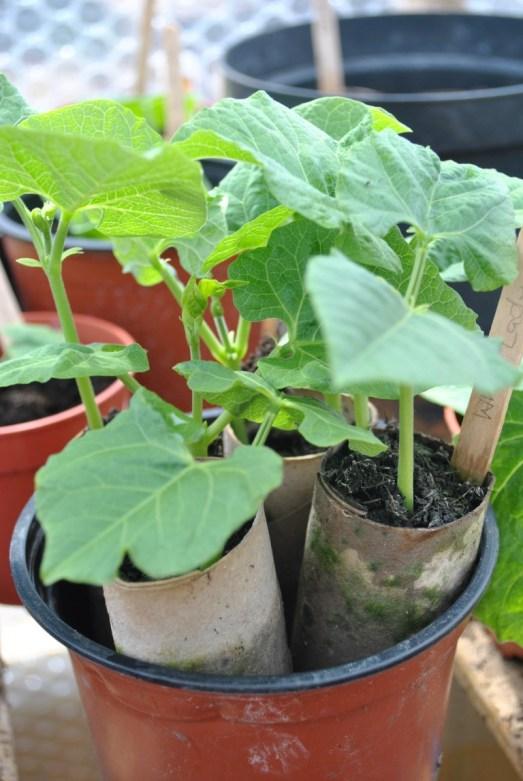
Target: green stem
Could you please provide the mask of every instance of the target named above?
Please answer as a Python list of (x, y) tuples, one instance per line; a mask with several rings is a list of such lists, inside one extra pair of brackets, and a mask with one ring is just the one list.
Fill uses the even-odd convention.
[[(192, 390), (192, 416), (196, 423), (202, 424), (203, 419), (203, 395), (199, 392)], [(199, 335), (197, 333), (192, 334), (186, 330), (186, 334), (189, 346), (191, 360), (200, 360), (201, 356)]]
[(251, 323), (243, 318), (242, 316), (239, 316), (235, 338), (235, 345), (238, 363), (239, 366), (247, 353), (251, 327)]
[(361, 428), (368, 429), (369, 427), (369, 400), (367, 395), (361, 394), (354, 394), (353, 398), (354, 416), (356, 425)]
[(241, 418), (234, 418), (231, 423), (234, 432), (238, 440), (243, 444), (247, 444), (249, 443), (246, 425), (245, 420)]
[[(167, 269), (158, 256), (152, 254), (150, 258), (153, 266), (161, 276), (163, 281), (181, 309), (182, 304), (182, 299), (185, 287), (178, 278)], [(214, 358), (220, 363), (224, 363), (226, 355), (223, 347), (207, 323), (203, 320), (200, 331), (200, 336)]]
[(224, 410), (214, 421), (208, 428), (206, 434), (206, 442), (208, 446), (217, 439), (226, 427), (232, 420), (232, 415), (228, 411)]
[[(60, 272), (60, 268), (48, 270), (48, 279), (56, 309), (64, 336), (65, 342), (78, 343), (79, 339), (73, 315)], [(103, 420), (99, 409), (97, 405), (94, 391), (90, 377), (76, 378), (76, 382), (81, 400), (84, 407), (89, 428), (98, 429), (103, 427)]]
[(227, 353), (230, 354), (234, 352), (234, 345), (230, 342), (229, 332), (226, 321), (224, 315), (214, 315), (213, 318), (218, 334)]
[(140, 390), (144, 387), (132, 375), (128, 374), (124, 374), (119, 376), (118, 378), (132, 394)]
[(42, 239), (43, 238), (38, 230), (32, 221), (30, 212), (21, 198), (16, 198), (12, 202), (25, 227), (30, 234), (39, 259), (42, 264), (44, 263), (46, 255), (45, 248)]
[(411, 307), (415, 307), (425, 271), (429, 245), (425, 237), (420, 235), (418, 238), (418, 243), (416, 249), (413, 268), (405, 296), (406, 303)]
[(342, 407), (342, 399), (340, 394), (330, 393), (324, 393), (324, 400), (326, 404), (336, 411), (341, 413), (343, 408)]
[(414, 508), (414, 486), (413, 482), (414, 464), (414, 393), (410, 386), (400, 386), (399, 417), (400, 421), (399, 444), (398, 479), (397, 480), (399, 489), (404, 498), (408, 512), (412, 512)]
[(252, 444), (254, 446), (260, 446), (264, 445), (268, 437), (275, 419), (276, 419), (278, 413), (275, 411), (269, 410), (265, 415), (264, 419), (260, 425)]

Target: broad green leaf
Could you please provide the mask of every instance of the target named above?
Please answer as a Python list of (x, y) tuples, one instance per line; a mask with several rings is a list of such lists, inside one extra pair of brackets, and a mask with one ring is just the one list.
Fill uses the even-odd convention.
[(285, 403), (287, 408), (293, 407), (303, 415), (298, 427), (300, 434), (309, 442), (319, 447), (328, 447), (347, 440), (351, 449), (369, 456), (375, 456), (387, 449), (385, 445), (369, 430), (364, 429), (348, 424), (344, 417), (322, 402), (313, 398), (296, 396), (292, 395)]
[(393, 115), (385, 109), (375, 106), (368, 106), (372, 117), (374, 130), (378, 131), (378, 132), (389, 129), (399, 134), (410, 133), (412, 129), (400, 121)]
[(306, 286), (311, 296), (327, 347), (334, 388), (360, 387), (368, 384), (387, 382), (412, 386), (418, 392), (436, 385), (453, 384), (473, 385), (483, 392), (493, 392), (514, 384), (518, 378), (518, 370), (500, 356), (500, 343), (483, 337), (479, 332), (466, 330), (447, 319), (424, 308), (410, 309), (400, 294), (382, 279), (350, 261), (336, 250), (330, 256), (314, 258), (309, 265), (306, 278)]
[[(460, 295), (443, 280), (437, 267), (428, 257), (417, 299), (417, 305), (428, 305), (431, 310), (470, 330), (477, 328), (477, 314), (471, 309), (467, 307)], [(399, 275), (390, 273), (382, 267), (374, 269), (377, 274), (381, 276), (399, 291), (403, 296), (406, 292), (413, 269), (415, 253), (413, 244), (405, 240), (397, 229), (393, 229), (387, 236), (387, 242), (401, 261), (402, 271)], [(348, 252), (344, 252), (352, 260), (357, 260)]]
[(319, 447), (328, 447), (348, 439), (352, 448), (370, 455), (376, 455), (385, 449), (383, 443), (369, 431), (348, 424), (344, 417), (322, 402), (315, 399), (279, 393), (257, 374), (233, 370), (211, 362), (199, 361), (190, 361), (177, 365), (176, 370), (188, 379), (188, 384), (191, 389), (203, 394), (208, 401), (224, 408), (236, 417), (241, 417), (260, 423), (269, 411), (279, 411), (273, 424), (275, 428), (296, 429), (311, 443)]
[(294, 111), (338, 142), (343, 147), (348, 146), (356, 140), (360, 140), (370, 133), (373, 127), (373, 120), (369, 107), (365, 104), (351, 99), (340, 97), (324, 97), (295, 106)]
[(360, 140), (370, 133), (372, 129), (379, 131), (390, 129), (398, 133), (410, 132), (409, 128), (384, 109), (378, 107), (374, 107), (352, 99), (334, 96), (321, 98), (298, 105), (293, 110), (340, 143), (340, 148), (346, 148), (356, 141)]
[(333, 197), (335, 181), (339, 166), (337, 141), (295, 112), (272, 100), (265, 92), (257, 92), (244, 100), (224, 99), (208, 109), (204, 109), (178, 131), (174, 139), (176, 147), (192, 158), (216, 157), (228, 158), (260, 165), (269, 189), (279, 203), (329, 228), (339, 227), (343, 221)]
[(206, 210), (201, 168), (170, 145), (166, 144), (141, 120), (135, 118), (132, 113), (107, 101), (94, 101), (30, 118), (16, 127), (0, 126), (0, 200), (9, 200), (27, 193), (37, 193), (68, 213), (84, 209), (95, 210), (102, 216), (98, 230), (108, 235), (185, 235), (195, 232), (204, 221)]
[(186, 444), (191, 444), (200, 440), (205, 433), (207, 427), (205, 423), (200, 424), (190, 415), (180, 410), (173, 405), (167, 402), (154, 392), (142, 387), (139, 391), (140, 398), (154, 410), (162, 415), (165, 421), (172, 431), (181, 436)]
[(155, 147), (163, 146), (162, 138), (144, 119), (137, 116), (118, 102), (103, 99), (86, 101), (31, 116), (23, 123), (22, 128), (70, 136), (79, 136), (84, 138), (115, 141), (124, 147), (140, 152), (145, 152)]
[[(281, 398), (275, 389), (257, 375), (249, 372), (236, 371), (211, 361), (189, 361), (178, 364), (174, 370), (187, 379), (188, 387), (192, 390), (202, 394), (209, 403), (226, 409), (235, 417), (243, 418), (260, 423), (269, 410), (275, 411), (280, 408)], [(279, 428), (292, 429), (297, 427), (299, 416), (292, 410), (280, 409), (274, 425)]]
[(227, 225), (231, 232), (239, 229), (245, 224), (253, 220), (261, 214), (278, 206), (278, 202), (271, 193), (264, 178), (262, 169), (253, 165), (237, 163), (221, 182), (214, 192), (227, 197)]
[(19, 357), (37, 348), (55, 344), (63, 344), (64, 338), (61, 330), (44, 325), (25, 323), (11, 323), (0, 328), (0, 332), (6, 337), (7, 345), (7, 350), (3, 357), (7, 360)]
[[(281, 483), (282, 461), (274, 452), (266, 448), (239, 447), (230, 458), (205, 461), (194, 461), (182, 438), (176, 435), (163, 416), (146, 402), (139, 392), (134, 396), (129, 409), (121, 413), (104, 429), (90, 432), (69, 444), (61, 454), (52, 457), (38, 474), (36, 500), (38, 516), (47, 537), (41, 572), (44, 583), (49, 584), (61, 579), (84, 583), (103, 584), (115, 579), (124, 556), (128, 554), (136, 566), (152, 579), (185, 574), (203, 567), (221, 555), (229, 537), (254, 515), (266, 495)], [(75, 518), (73, 534), (70, 519)]]
[(298, 220), (275, 231), (267, 247), (246, 253), (230, 266), (229, 278), (246, 280), (250, 285), (234, 291), (234, 301), (241, 315), (249, 321), (260, 321), (270, 317), (283, 320), (287, 326), (291, 343), (296, 338), (313, 338), (318, 332), (318, 325), (308, 296), (304, 286), (304, 278), (307, 262), (312, 255), (330, 251), (337, 234), (307, 221)]
[(113, 249), (115, 256), (121, 265), (124, 273), (131, 273), (139, 284), (146, 286), (152, 286), (161, 283), (163, 280), (162, 276), (156, 268), (154, 268), (151, 262), (151, 254), (157, 254), (156, 250), (159, 246), (158, 238), (142, 237), (135, 238), (116, 238), (112, 239)]
[(348, 224), (341, 230), (335, 242), (335, 247), (349, 257), (355, 262), (377, 270), (381, 269), (390, 272), (387, 276), (392, 280), (401, 271), (402, 266), (395, 247), (381, 238), (374, 235), (363, 226), (356, 223), (352, 225)]
[(226, 214), (227, 201), (224, 197), (215, 196), (208, 199), (207, 220), (196, 234), (182, 239), (178, 238), (172, 241), (176, 247), (181, 263), (188, 273), (194, 276), (201, 276), (205, 261), (228, 233)]
[(453, 386), (438, 386), (427, 390), (422, 394), (424, 398), (434, 404), (444, 407), (450, 407), (462, 415), (464, 414), (468, 405), (472, 391), (471, 387)]
[(51, 379), (71, 379), (90, 376), (117, 376), (131, 372), (145, 372), (149, 367), (146, 353), (137, 343), (126, 346), (114, 344), (96, 344), (88, 345), (61, 343), (37, 348), (12, 359), (0, 362), (0, 388), (15, 384), (24, 384), (34, 382), (46, 382)]
[(450, 161), (441, 164), (437, 155), (428, 148), (416, 145), (388, 130), (369, 136), (349, 149), (340, 175), (337, 192), (339, 204), (349, 219), (362, 224), (377, 235), (383, 236), (397, 224), (406, 223), (425, 235), (432, 243), (430, 255), (440, 269), (462, 261), (468, 278), (476, 290), (490, 290), (512, 281), (517, 271), (517, 257), (514, 238), (514, 212), (508, 191), (495, 174), (469, 165), (460, 165)]
[(487, 591), (476, 610), (476, 616), (494, 631), (499, 641), (510, 641), (523, 645), (523, 390), (513, 393), (500, 441), (497, 448), (492, 468), (496, 478), (493, 499), (493, 503), (500, 532), (500, 549), (498, 561)]
[(494, 170), (490, 172), (495, 174), (508, 189), (512, 202), (515, 214), (515, 227), (520, 229), (523, 225), (523, 179), (516, 177), (512, 177)]
[(9, 81), (4, 74), (0, 74), (0, 125), (15, 125), (32, 114), (32, 111), (18, 91)]
[(258, 374), (271, 385), (278, 389), (290, 388), (316, 390), (326, 394), (332, 391), (332, 382), (324, 344), (319, 342), (301, 343), (292, 346), (287, 344), (277, 348), (268, 356), (258, 360)]

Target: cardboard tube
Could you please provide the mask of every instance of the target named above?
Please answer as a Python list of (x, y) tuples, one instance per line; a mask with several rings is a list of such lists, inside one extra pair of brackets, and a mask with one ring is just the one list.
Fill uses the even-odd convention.
[(296, 670), (321, 669), (370, 656), (406, 639), (431, 621), (452, 603), (465, 584), (476, 557), (492, 485), (491, 479), (486, 496), (476, 509), (451, 523), (432, 529), (419, 529), (395, 527), (374, 522), (366, 517), (366, 511), (344, 500), (319, 474), (316, 481), (300, 580), (292, 646)]
[(290, 659), (287, 646), (281, 596), (277, 581), (264, 511), (262, 506), (249, 530), (240, 543), (211, 567), (182, 576), (158, 581), (132, 583), (119, 580), (103, 588), (114, 640), (117, 651), (141, 660), (167, 665), (181, 670), (234, 675), (276, 675), (290, 672)]

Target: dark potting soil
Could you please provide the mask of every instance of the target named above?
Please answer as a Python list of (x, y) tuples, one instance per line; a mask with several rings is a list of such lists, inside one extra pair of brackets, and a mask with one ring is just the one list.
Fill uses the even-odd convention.
[(435, 528), (449, 523), (475, 509), (484, 498), (487, 488), (462, 481), (451, 465), (452, 447), (437, 440), (429, 440), (416, 436), (414, 479), (415, 501), (414, 510), (411, 514), (405, 507), (403, 498), (396, 486), (399, 438), (397, 429), (390, 426), (378, 434), (390, 448), (374, 459), (351, 451), (344, 445), (333, 452), (322, 467), (322, 474), (328, 483), (341, 497), (366, 509), (369, 519), (386, 525), (415, 528)]
[(276, 344), (275, 340), (271, 336), (267, 336), (259, 343), (254, 352), (248, 355), (246, 359), (242, 363), (242, 370), (253, 373), (256, 371), (259, 360), (271, 354)]
[[(73, 380), (51, 380), (45, 383), (39, 383), (19, 384), (0, 389), (0, 426), (12, 425), (40, 419), (69, 409), (81, 403), (76, 384)], [(99, 393), (111, 384), (114, 380), (110, 377), (98, 377), (92, 379), (95, 392)]]
[[(283, 457), (294, 457), (301, 456), (323, 452), (326, 448), (321, 448), (313, 445), (306, 441), (296, 429), (291, 431), (273, 428), (270, 433), (266, 441), (265, 445), (273, 450)], [(247, 434), (250, 444), (254, 439), (258, 429), (258, 424), (247, 423)]]

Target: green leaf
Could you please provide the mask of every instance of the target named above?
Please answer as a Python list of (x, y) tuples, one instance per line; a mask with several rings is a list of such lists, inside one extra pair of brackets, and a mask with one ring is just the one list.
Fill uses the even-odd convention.
[(15, 384), (24, 384), (34, 382), (46, 382), (51, 379), (71, 379), (90, 376), (117, 376), (130, 372), (145, 372), (149, 367), (146, 353), (137, 343), (126, 346), (114, 344), (97, 344), (87, 345), (64, 343), (60, 344), (52, 344), (32, 350), (12, 359), (0, 362), (0, 387), (6, 387)]
[(241, 315), (249, 321), (260, 321), (270, 317), (283, 320), (288, 327), (290, 341), (299, 338), (312, 338), (318, 334), (318, 326), (311, 303), (304, 286), (304, 278), (307, 262), (312, 255), (329, 251), (338, 234), (302, 219), (275, 230), (267, 247), (246, 253), (230, 266), (229, 278), (246, 280), (249, 285), (234, 292), (234, 301)]
[(497, 176), (501, 183), (507, 187), (515, 213), (515, 227), (520, 229), (523, 225), (523, 179), (512, 177), (492, 169), (491, 173)]
[(16, 258), (16, 262), (21, 265), (26, 267), (35, 268), (43, 268), (40, 262), (34, 258), (24, 257), (19, 257), (21, 258)]
[(468, 405), (472, 391), (472, 387), (454, 386), (439, 386), (429, 389), (422, 394), (424, 398), (434, 404), (444, 407), (450, 407), (460, 414), (464, 414)]
[(204, 395), (207, 400), (228, 410), (232, 415), (260, 423), (268, 411), (279, 411), (273, 424), (275, 428), (296, 429), (311, 443), (319, 447), (328, 447), (348, 439), (352, 448), (370, 455), (375, 455), (386, 449), (381, 441), (369, 431), (348, 424), (344, 417), (322, 402), (315, 399), (279, 393), (257, 374), (233, 370), (212, 362), (200, 361), (190, 361), (178, 365), (175, 370), (188, 379), (188, 384), (191, 389)]
[(245, 224), (253, 220), (261, 214), (278, 206), (278, 202), (271, 193), (264, 178), (262, 169), (253, 165), (237, 163), (221, 182), (214, 192), (227, 198), (226, 214), (228, 227), (231, 232), (239, 229)]
[(453, 384), (473, 385), (483, 392), (493, 392), (514, 384), (518, 378), (518, 370), (500, 356), (500, 343), (483, 337), (480, 332), (466, 330), (447, 319), (424, 308), (410, 309), (399, 293), (383, 280), (350, 261), (336, 250), (330, 256), (313, 258), (307, 270), (306, 284), (311, 296), (327, 347), (335, 389), (358, 388), (369, 384), (387, 382), (412, 386), (418, 392), (436, 385)]
[(501, 642), (511, 641), (523, 645), (523, 390), (513, 393), (500, 441), (497, 448), (492, 468), (496, 481), (493, 497), (493, 504), (500, 532), (500, 551), (495, 570), (486, 593), (476, 610), (477, 617), (491, 628)]
[(374, 130), (378, 132), (389, 129), (399, 134), (410, 133), (412, 129), (400, 121), (393, 115), (384, 108), (373, 106), (368, 106), (372, 117)]
[(101, 214), (100, 231), (111, 236), (140, 235), (185, 235), (195, 232), (205, 220), (206, 210), (201, 168), (175, 148), (163, 142), (145, 123), (121, 107), (108, 101), (92, 101), (30, 118), (16, 127), (0, 126), (0, 200), (10, 200), (27, 193), (35, 193), (50, 201), (64, 211), (73, 212), (84, 209), (96, 210)]
[[(427, 305), (433, 311), (447, 318), (469, 330), (477, 329), (477, 315), (472, 309), (468, 308), (459, 294), (444, 281), (436, 265), (428, 257), (417, 299), (418, 306)], [(387, 236), (387, 242), (401, 261), (402, 271), (400, 275), (390, 273), (382, 267), (376, 267), (375, 271), (394, 287), (403, 295), (407, 292), (409, 281), (412, 275), (415, 253), (413, 243), (405, 241), (398, 229), (394, 229)], [(352, 260), (357, 260), (348, 252), (344, 252)]]
[(37, 348), (55, 344), (63, 344), (64, 338), (62, 332), (58, 329), (43, 325), (24, 323), (14, 323), (3, 326), (0, 330), (7, 339), (7, 350), (4, 356), (4, 360), (17, 358), (28, 353)]
[[(103, 584), (113, 580), (125, 555), (129, 555), (136, 566), (150, 578), (162, 578), (194, 571), (221, 555), (229, 537), (254, 515), (266, 495), (281, 483), (282, 461), (274, 452), (266, 448), (239, 447), (229, 459), (195, 461), (181, 438), (174, 433), (162, 415), (148, 404), (139, 393), (134, 396), (129, 409), (121, 413), (104, 429), (90, 432), (69, 444), (61, 454), (52, 457), (38, 474), (36, 500), (38, 516), (47, 537), (41, 572), (44, 583), (49, 584), (61, 579), (84, 583)], [(72, 516), (75, 520), (73, 535), (70, 530)]]
[(338, 142), (293, 111), (273, 100), (265, 92), (257, 92), (244, 100), (224, 99), (210, 108), (204, 109), (178, 131), (174, 139), (176, 147), (192, 158), (218, 157), (248, 162), (261, 166), (269, 189), (279, 203), (329, 228), (341, 226), (343, 219), (332, 196), (339, 167)]
[(161, 283), (163, 280), (162, 276), (156, 268), (154, 268), (151, 262), (151, 255), (157, 255), (160, 245), (158, 238), (144, 237), (136, 238), (113, 238), (112, 243), (115, 256), (121, 265), (124, 273), (131, 273), (139, 284), (146, 286), (152, 286)]
[(15, 125), (32, 114), (32, 110), (28, 106), (23, 98), (13, 85), (8, 80), (5, 75), (0, 73), (0, 125)]
[(363, 226), (356, 223), (346, 225), (335, 241), (335, 247), (349, 257), (355, 262), (362, 265), (369, 266), (377, 270), (382, 270), (390, 272), (387, 276), (393, 279), (401, 271), (402, 267), (396, 248), (391, 244), (373, 234)]
[(390, 131), (372, 134), (347, 151), (346, 163), (340, 174), (337, 193), (340, 206), (349, 218), (362, 224), (370, 231), (383, 236), (395, 225), (406, 222), (433, 242), (429, 254), (440, 269), (462, 261), (468, 278), (476, 290), (490, 290), (512, 281), (517, 272), (517, 256), (514, 237), (514, 212), (507, 189), (493, 173), (468, 165), (460, 165), (450, 161), (441, 164), (437, 155), (428, 148), (416, 145)]
[(240, 280), (231, 280), (221, 281), (213, 279), (202, 279), (199, 283), (199, 289), (202, 295), (207, 299), (212, 297), (221, 298), (229, 290), (244, 286), (246, 283)]
[(287, 344), (275, 348), (269, 356), (263, 358), (258, 361), (258, 374), (272, 386), (279, 389), (289, 388), (315, 390), (324, 393), (332, 392), (332, 382), (324, 344), (319, 342), (301, 343), (291, 346)]
[(297, 428), (301, 435), (309, 442), (319, 447), (328, 447), (347, 440), (351, 449), (369, 456), (375, 456), (387, 449), (385, 445), (369, 430), (348, 424), (344, 417), (322, 402), (313, 398), (296, 396), (292, 395), (285, 403), (287, 408), (292, 407), (300, 412), (303, 417)]

